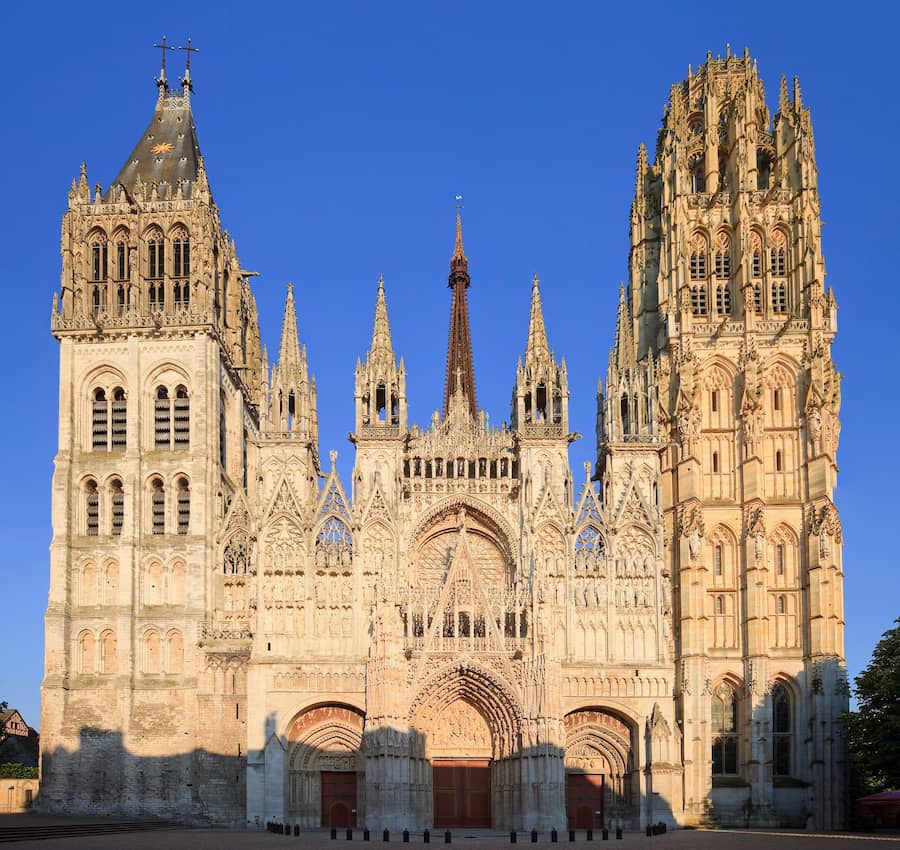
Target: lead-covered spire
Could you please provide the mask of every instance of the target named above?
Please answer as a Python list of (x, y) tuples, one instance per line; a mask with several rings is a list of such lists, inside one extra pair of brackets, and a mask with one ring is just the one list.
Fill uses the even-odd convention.
[(476, 418), (476, 401), (474, 371), (468, 313), (466, 291), (470, 284), (467, 258), (464, 251), (460, 208), (457, 208), (455, 245), (450, 264), (449, 286), (452, 290), (451, 312), (445, 385), (444, 416), (448, 414), (452, 397), (458, 393), (465, 397), (466, 406), (472, 418)]

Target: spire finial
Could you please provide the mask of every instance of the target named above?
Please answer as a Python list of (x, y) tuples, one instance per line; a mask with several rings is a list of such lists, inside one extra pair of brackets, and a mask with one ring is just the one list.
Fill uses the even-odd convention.
[(383, 273), (378, 280), (376, 303), (370, 356), (383, 358), (388, 364), (393, 365), (394, 359), (386, 302)]
[(188, 37), (186, 46), (179, 45), (177, 49), (186, 52), (186, 59), (185, 72), (181, 82), (184, 89), (191, 92), (193, 91), (190, 74), (191, 56), (192, 52), (199, 52), (198, 48), (192, 47), (190, 37)]
[(281, 370), (299, 367), (301, 359), (296, 312), (292, 283), (288, 283), (284, 313), (278, 366)]
[(542, 309), (539, 285), (540, 281), (538, 275), (534, 273), (532, 283), (532, 290), (528, 338), (525, 357), (526, 363), (536, 359), (549, 359), (549, 349)]
[(455, 265), (459, 265), (468, 263), (464, 252), (461, 216), (461, 211), (463, 208), (462, 199), (462, 195), (457, 194), (455, 197), (456, 201), (456, 227), (454, 251), (451, 262), (451, 269)]
[(152, 45), (156, 48), (161, 50), (161, 65), (160, 76), (155, 80), (162, 93), (167, 90), (166, 73), (166, 57), (167, 51), (172, 51), (176, 49), (175, 47), (168, 45), (166, 36), (164, 35), (159, 43)]

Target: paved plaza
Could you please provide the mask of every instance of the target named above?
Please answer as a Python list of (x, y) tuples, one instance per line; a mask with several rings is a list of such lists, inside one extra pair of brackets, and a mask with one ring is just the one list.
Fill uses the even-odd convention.
[[(132, 850), (254, 850), (279, 846), (301, 848), (305, 850), (351, 850), (353, 846), (388, 847), (396, 850), (405, 847), (398, 833), (386, 845), (380, 833), (373, 833), (370, 842), (364, 842), (362, 830), (354, 830), (352, 840), (348, 841), (344, 830), (339, 830), (337, 839), (332, 841), (328, 830), (308, 830), (298, 837), (259, 832), (213, 829), (172, 829), (152, 831), (4, 842), (6, 846), (50, 850), (117, 850), (121, 848)], [(782, 831), (678, 830), (650, 838), (642, 833), (626, 833), (621, 840), (602, 841), (598, 831), (588, 843), (585, 831), (577, 831), (575, 843), (568, 841), (568, 832), (559, 833), (559, 844), (553, 845), (549, 835), (540, 835), (537, 844), (532, 844), (529, 833), (518, 833), (516, 846), (561, 850), (568, 846), (575, 850), (586, 846), (616, 848), (657, 848), (661, 850), (704, 850), (716, 848), (731, 850), (873, 850), (880, 847), (900, 850), (900, 833), (882, 834), (823, 834)], [(460, 830), (451, 833), (452, 845), (470, 850), (499, 850), (510, 845), (510, 834), (481, 830)], [(103, 822), (97, 819), (75, 818), (56, 818), (28, 814), (0, 816), (0, 832), (21, 827), (23, 834), (38, 826), (67, 826)], [(411, 834), (408, 847), (412, 850), (424, 850), (422, 832)], [(443, 831), (435, 831), (429, 846), (445, 846)]]

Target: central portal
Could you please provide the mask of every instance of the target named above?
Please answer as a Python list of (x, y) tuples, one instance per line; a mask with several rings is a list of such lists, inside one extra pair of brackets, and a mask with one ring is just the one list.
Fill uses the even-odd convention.
[(491, 828), (491, 795), (490, 760), (442, 760), (433, 762), (433, 774), (434, 828), (444, 827), (467, 828)]

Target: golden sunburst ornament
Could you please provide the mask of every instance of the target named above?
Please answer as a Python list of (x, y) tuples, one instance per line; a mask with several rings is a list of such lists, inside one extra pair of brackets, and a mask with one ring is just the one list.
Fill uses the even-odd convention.
[(162, 142), (153, 146), (151, 150), (153, 154), (162, 154), (170, 152), (173, 148), (173, 144), (169, 142)]

